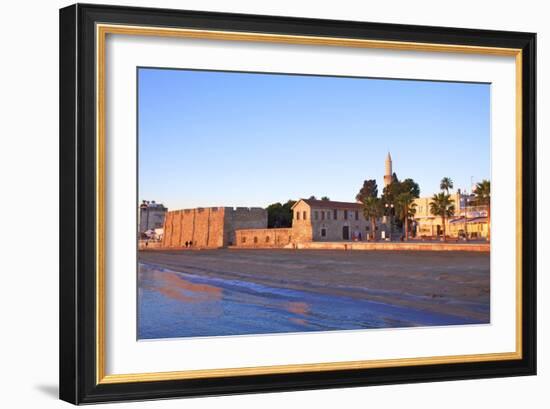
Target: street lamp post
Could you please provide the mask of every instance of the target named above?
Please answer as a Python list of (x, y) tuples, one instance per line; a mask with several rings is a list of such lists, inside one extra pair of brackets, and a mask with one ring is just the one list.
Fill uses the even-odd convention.
[(392, 203), (385, 203), (386, 213), (387, 216), (389, 213), (389, 221), (390, 227), (389, 240), (392, 241), (393, 225), (393, 214), (394, 204)]
[(465, 200), (465, 204), (464, 223), (464, 227), (465, 241), (468, 241), (467, 223), (468, 211), (469, 201), (469, 197), (466, 197)]

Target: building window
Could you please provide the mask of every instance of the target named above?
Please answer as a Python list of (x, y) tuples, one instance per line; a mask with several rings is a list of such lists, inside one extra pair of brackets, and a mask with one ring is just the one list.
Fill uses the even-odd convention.
[(314, 215), (315, 220), (318, 220), (318, 211), (316, 211), (315, 210)]
[(300, 220), (300, 212), (298, 211), (296, 211), (296, 219), (299, 220)]
[(333, 212), (333, 219), (336, 220), (337, 220), (337, 209), (334, 209)]
[(344, 220), (347, 220), (348, 218), (348, 210), (344, 210)]
[(325, 213), (323, 210), (321, 213), (321, 219), (324, 220), (325, 220)]
[(326, 237), (326, 230), (327, 229), (323, 228), (321, 230), (321, 237)]
[(258, 243), (258, 239), (255, 235), (254, 239), (254, 243), (257, 244)]
[(241, 241), (243, 244), (246, 243), (246, 238), (244, 235), (241, 239)]
[(368, 230), (369, 232), (370, 228), (367, 224), (366, 229), (367, 232)]
[(303, 220), (306, 220), (307, 218), (307, 216), (306, 211), (303, 211)]
[(267, 243), (269, 243), (270, 239), (270, 237), (268, 236), (266, 236), (265, 241)]
[(355, 220), (358, 220), (359, 216), (359, 213), (356, 209), (355, 214)]

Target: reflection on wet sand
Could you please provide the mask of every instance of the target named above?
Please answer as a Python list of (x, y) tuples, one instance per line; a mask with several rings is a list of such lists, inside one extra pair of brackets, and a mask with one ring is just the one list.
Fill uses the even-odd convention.
[(385, 304), (368, 300), (269, 286), (253, 282), (198, 275), (175, 271), (150, 264), (140, 263), (138, 281), (138, 339), (202, 336), (232, 335), (352, 329), (401, 327), (424, 325), (445, 325), (475, 323), (479, 321)]
[(143, 287), (158, 292), (169, 298), (184, 302), (203, 302), (221, 300), (223, 292), (222, 289), (212, 285), (202, 284), (197, 284), (186, 280), (182, 277), (172, 273), (156, 270), (152, 270), (149, 274), (152, 282)]

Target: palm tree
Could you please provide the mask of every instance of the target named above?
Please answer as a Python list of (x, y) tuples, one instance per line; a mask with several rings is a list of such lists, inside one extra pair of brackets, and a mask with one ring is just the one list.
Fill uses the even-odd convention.
[(490, 196), (491, 196), (490, 191), (490, 181), (485, 179), (480, 182), (476, 184), (476, 188), (474, 189), (474, 193), (476, 197), (476, 202), (480, 205), (487, 205), (488, 233), (487, 239), (490, 240), (490, 227), (491, 229), (490, 220), (490, 203), (491, 205)]
[(442, 218), (443, 232), (443, 241), (446, 241), (446, 219), (454, 215), (455, 207), (452, 200), (451, 201), (450, 195), (443, 192), (434, 195), (430, 203), (430, 212), (435, 216), (439, 216)]
[(371, 222), (371, 234), (372, 240), (376, 240), (376, 219), (382, 216), (383, 210), (382, 202), (379, 198), (372, 196), (368, 196), (363, 203), (363, 211), (365, 218)]
[(443, 177), (440, 183), (440, 189), (446, 191), (447, 195), (449, 194), (449, 190), (452, 189), (453, 189), (453, 183), (452, 179), (448, 177)]
[(399, 212), (403, 221), (405, 232), (405, 240), (408, 240), (409, 234), (409, 221), (410, 217), (414, 215), (416, 210), (416, 203), (414, 203), (414, 195), (410, 192), (406, 192), (399, 194), (396, 198), (397, 211)]

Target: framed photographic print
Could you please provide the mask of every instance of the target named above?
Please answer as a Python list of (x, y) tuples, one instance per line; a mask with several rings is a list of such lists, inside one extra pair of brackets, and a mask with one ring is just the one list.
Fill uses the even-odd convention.
[(92, 5), (74, 5), (60, 10), (60, 398), (74, 404), (114, 401), (525, 375), (536, 374), (536, 323), (535, 34), (526, 33)]

